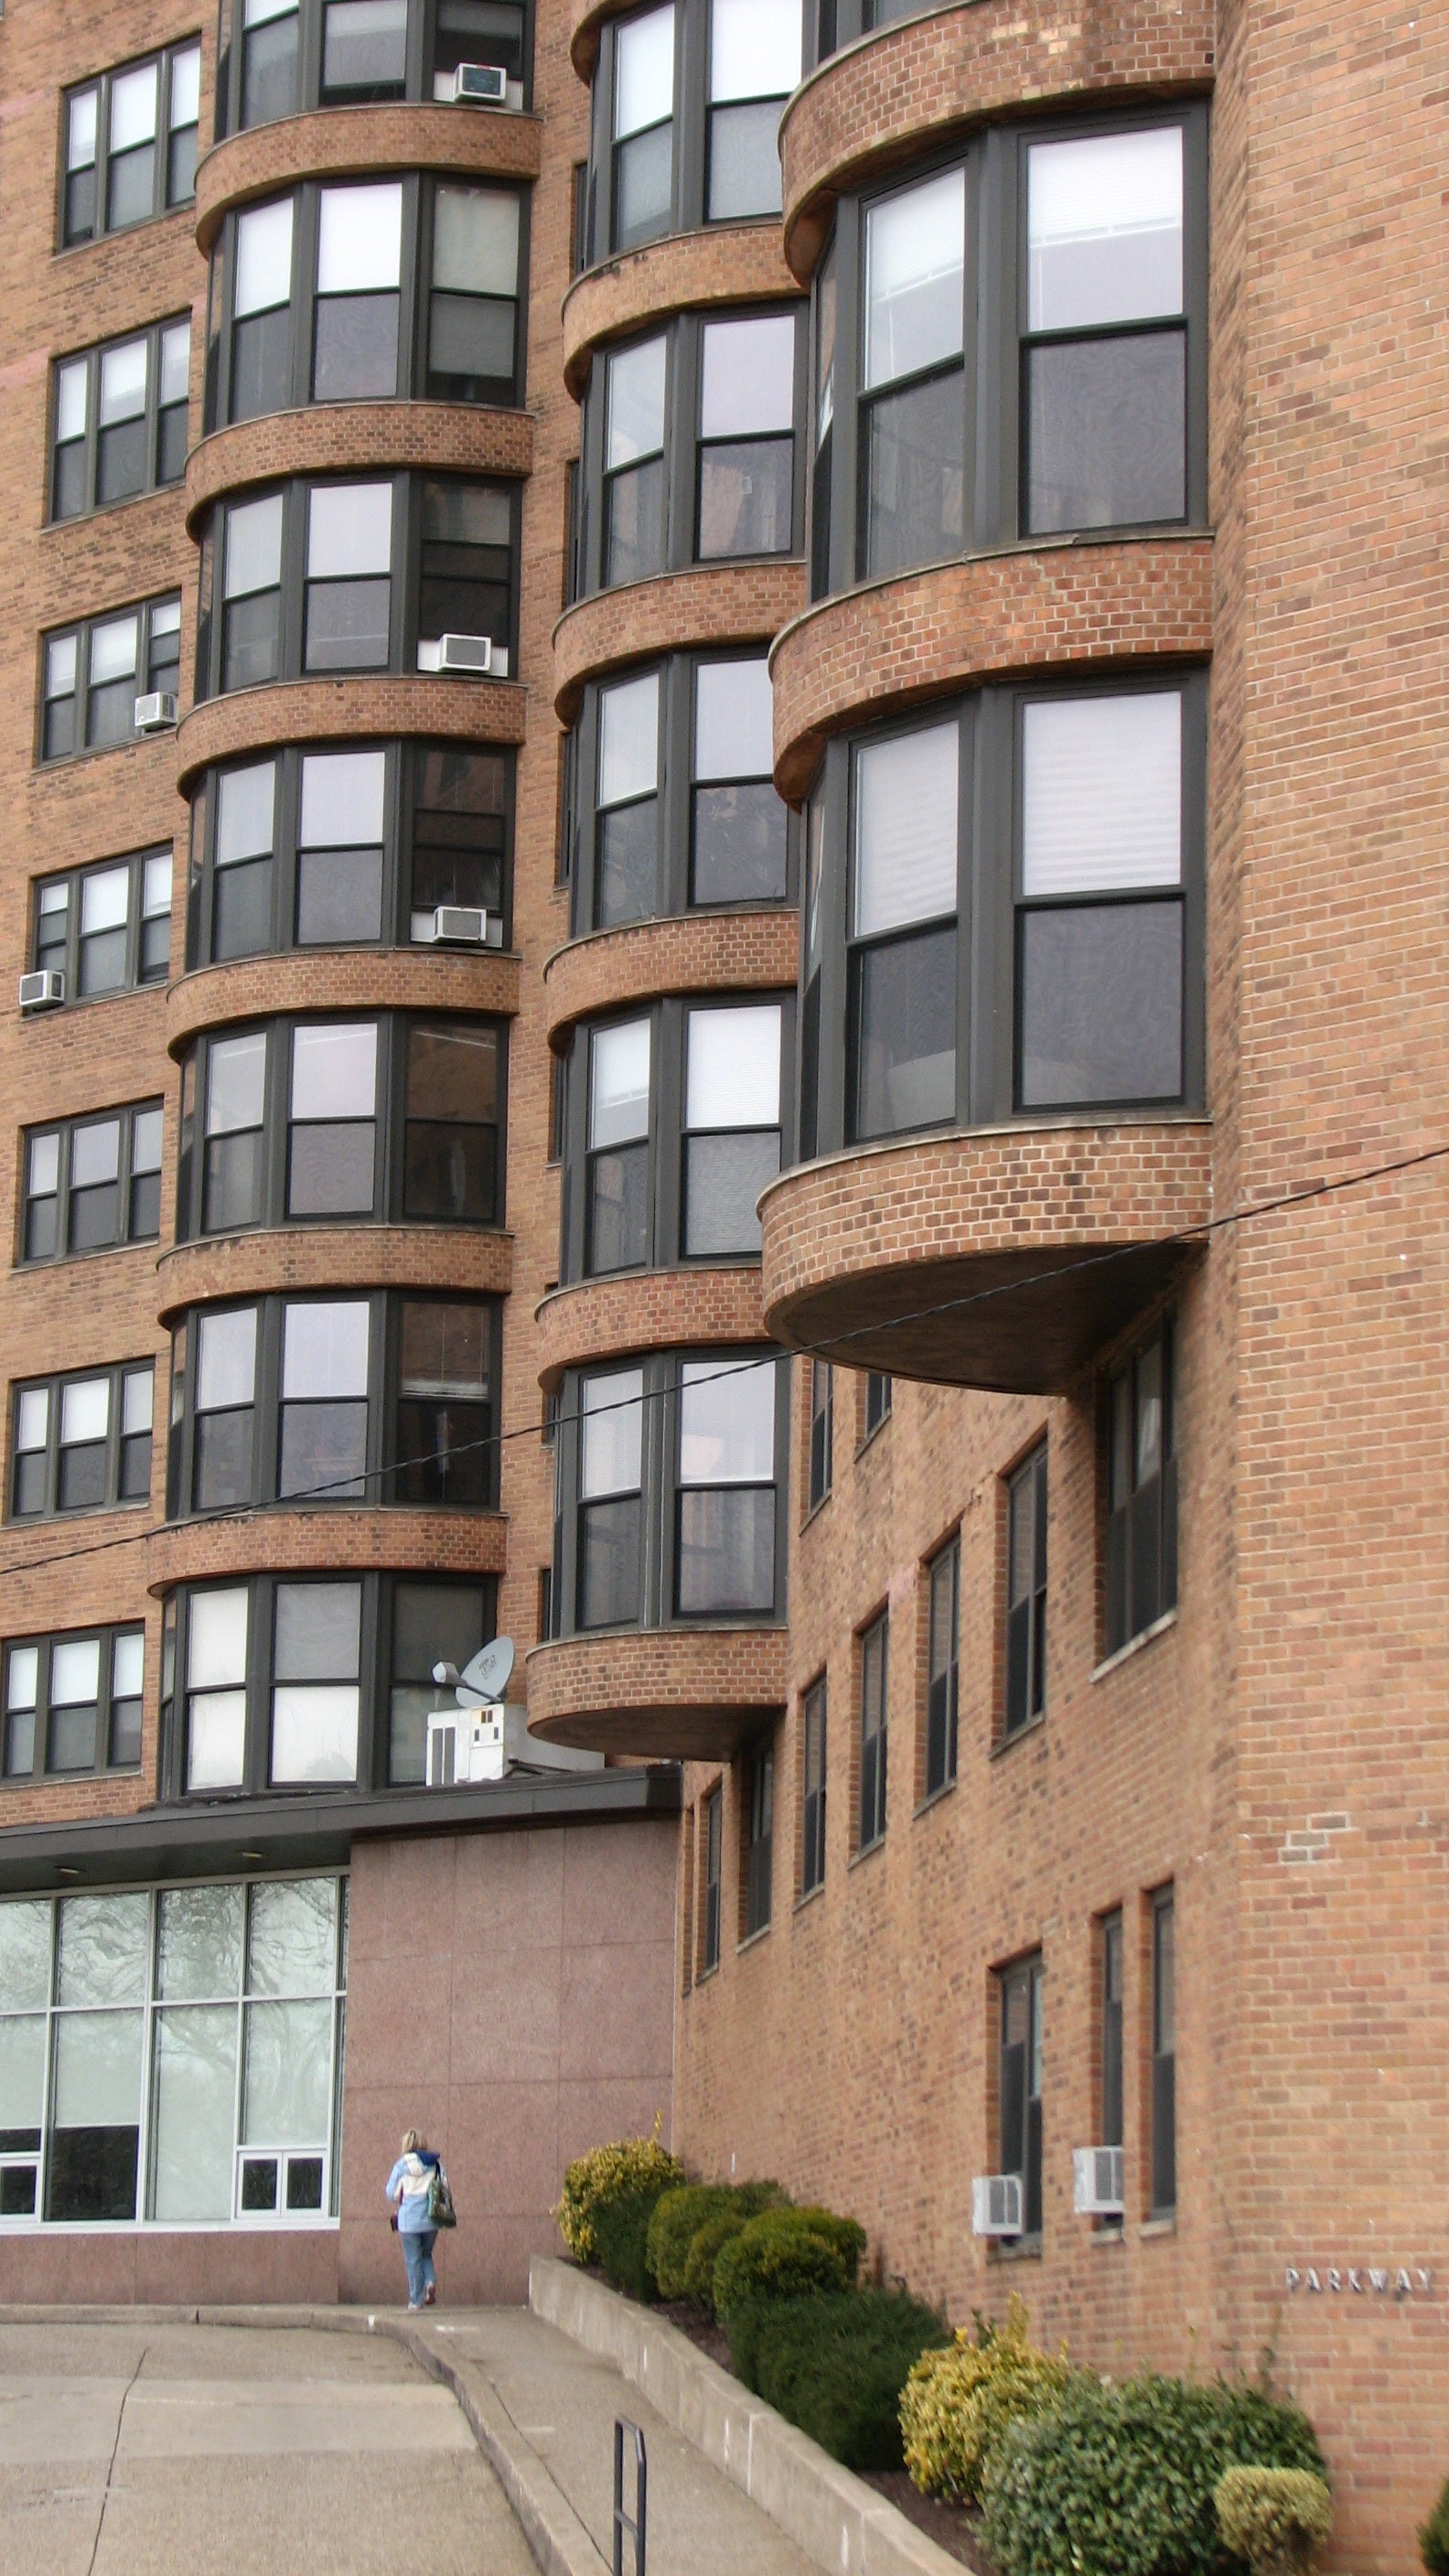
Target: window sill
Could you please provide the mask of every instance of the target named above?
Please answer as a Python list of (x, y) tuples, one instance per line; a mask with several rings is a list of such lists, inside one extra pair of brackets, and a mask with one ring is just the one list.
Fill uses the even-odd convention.
[(1139, 2224), (1138, 2231), (1139, 2240), (1146, 2241), (1174, 2237), (1177, 2231), (1177, 2220), (1175, 2212), (1152, 2217)]
[(719, 1975), (720, 1962), (716, 1961), (709, 1966), (699, 1971), (695, 1978), (693, 1990), (696, 1992)]
[(992, 1746), (989, 1757), (994, 1762), (1010, 1754), (1023, 1742), (1045, 1728), (1047, 1712), (1043, 1711), (1010, 1733), (1002, 1735)]
[(1102, 1681), (1176, 1625), (1178, 1620), (1178, 1608), (1174, 1606), (1137, 1635), (1096, 1666), (1091, 1675), (1093, 1685)]
[(812, 1887), (800, 1893), (794, 1900), (793, 1913), (797, 1916), (804, 1910), (823, 1897), (825, 1890), (825, 1882), (823, 1878)]
[(886, 1833), (882, 1833), (866, 1844), (858, 1846), (851, 1854), (847, 1865), (849, 1870), (854, 1870), (872, 1859), (884, 1850), (886, 1841)]
[(912, 1810), (912, 1821), (922, 1819), (956, 1791), (959, 1784), (958, 1777), (953, 1776), (923, 1796)]
[(992, 2261), (1007, 2264), (1043, 2260), (1043, 2237), (1038, 2233), (1013, 2241), (993, 2239)]
[(773, 1927), (771, 1920), (767, 1920), (753, 1931), (743, 1936), (736, 1944), (736, 1957), (742, 1956), (767, 1938)]
[(1111, 2247), (1121, 2247), (1126, 2241), (1125, 2224), (1104, 2222), (1092, 2230), (1089, 2237), (1089, 2242), (1093, 2249), (1103, 2249)]
[(891, 1413), (887, 1413), (877, 1425), (867, 1433), (857, 1446), (854, 1454), (857, 1461), (876, 1445), (889, 1427), (893, 1417)]
[(799, 1525), (801, 1533), (809, 1529), (813, 1523), (827, 1507), (833, 1496), (833, 1487), (827, 1489), (817, 1502), (811, 1505)]

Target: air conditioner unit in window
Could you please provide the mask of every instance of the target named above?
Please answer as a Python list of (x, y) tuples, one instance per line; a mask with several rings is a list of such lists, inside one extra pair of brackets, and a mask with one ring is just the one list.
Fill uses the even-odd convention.
[(133, 720), (134, 728), (138, 733), (152, 734), (176, 727), (178, 719), (178, 699), (170, 692), (156, 691), (138, 696), (134, 705)]
[(455, 634), (446, 634), (437, 639), (419, 641), (417, 665), (420, 672), (504, 678), (508, 676), (508, 656), (506, 648), (487, 637)]
[(1019, 2237), (1024, 2231), (1024, 2198), (1022, 2177), (1017, 2174), (974, 2177), (972, 2186), (973, 2234), (978, 2237)]
[(48, 968), (24, 973), (19, 980), (19, 1007), (22, 1012), (31, 1013), (62, 1005), (66, 997), (66, 978), (62, 970)]
[(509, 84), (505, 67), (462, 62), (455, 69), (452, 77), (451, 102), (504, 107), (508, 102)]
[(431, 938), (434, 943), (501, 946), (501, 920), (483, 909), (456, 905), (439, 905), (431, 913)]
[(1074, 2191), (1074, 2209), (1077, 2214), (1120, 2217), (1125, 2213), (1124, 2178), (1124, 2149), (1119, 2145), (1080, 2148), (1073, 2153)]

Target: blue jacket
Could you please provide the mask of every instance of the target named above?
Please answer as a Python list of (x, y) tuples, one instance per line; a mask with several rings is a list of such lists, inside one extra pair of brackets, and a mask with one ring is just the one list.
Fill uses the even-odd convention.
[(402, 2197), (398, 2211), (398, 2232), (419, 2233), (428, 2231), (432, 2225), (428, 2212), (430, 2186), (434, 2173), (441, 2171), (441, 2157), (436, 2151), (425, 2148), (402, 2156), (395, 2165), (386, 2185), (386, 2197), (391, 2204), (401, 2185)]

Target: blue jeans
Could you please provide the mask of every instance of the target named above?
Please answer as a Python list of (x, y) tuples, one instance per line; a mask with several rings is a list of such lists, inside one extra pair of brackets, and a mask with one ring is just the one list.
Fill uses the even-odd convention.
[(399, 2238), (406, 2264), (410, 2305), (417, 2308), (423, 2304), (425, 2291), (435, 2285), (435, 2272), (432, 2258), (437, 2232), (435, 2228), (411, 2231), (399, 2228)]

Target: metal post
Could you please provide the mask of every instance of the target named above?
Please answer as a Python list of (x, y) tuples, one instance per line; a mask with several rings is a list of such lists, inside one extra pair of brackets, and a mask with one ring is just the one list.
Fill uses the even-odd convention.
[[(627, 2419), (616, 2419), (614, 2435), (613, 2576), (624, 2576), (624, 2543), (626, 2534), (632, 2538), (634, 2547), (634, 2576), (647, 2576), (647, 2456), (642, 2430)], [(635, 2459), (634, 2509), (632, 2518), (625, 2513), (623, 2496), (624, 2474), (624, 2439), (626, 2432), (632, 2435)]]

